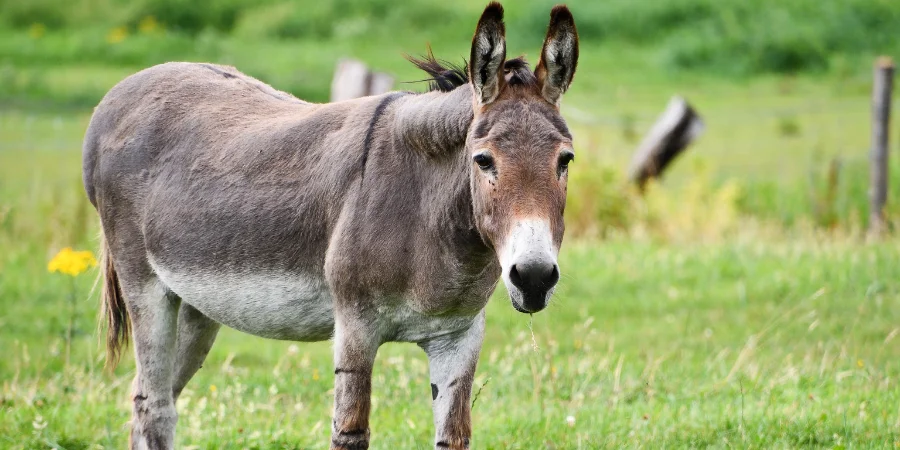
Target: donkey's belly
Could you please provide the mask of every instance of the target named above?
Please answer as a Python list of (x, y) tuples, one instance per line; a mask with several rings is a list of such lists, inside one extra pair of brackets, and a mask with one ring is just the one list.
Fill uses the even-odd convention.
[(325, 280), (320, 277), (286, 273), (251, 274), (196, 272), (182, 273), (153, 265), (157, 275), (181, 299), (212, 319), (235, 329), (266, 338), (302, 341), (316, 341), (330, 339), (334, 326), (333, 302)]

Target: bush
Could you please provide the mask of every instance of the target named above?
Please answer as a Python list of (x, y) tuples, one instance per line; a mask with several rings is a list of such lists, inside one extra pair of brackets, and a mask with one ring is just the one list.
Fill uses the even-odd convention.
[[(578, 21), (579, 33), (583, 40), (596, 42), (617, 41), (659, 47), (665, 61), (674, 68), (718, 71), (724, 73), (747, 73), (816, 71), (826, 69), (832, 56), (842, 54), (855, 56), (896, 52), (896, 30), (900, 29), (900, 3), (893, 0), (841, 0), (837, 1), (799, 0), (784, 1), (780, 0), (660, 0), (641, 2), (626, 0), (609, 0), (601, 2), (580, 3), (571, 5)], [(529, 30), (540, 30), (545, 26), (551, 1), (535, 2), (529, 13)]]
[(53, 0), (32, 0), (28, 1), (12, 0), (0, 0), (0, 19), (4, 25), (15, 28), (26, 28), (36, 23), (39, 23), (49, 27), (56, 28), (64, 26), (66, 23), (65, 11)]
[(668, 241), (687, 239), (716, 240), (725, 237), (737, 228), (744, 213), (741, 209), (743, 186), (733, 179), (717, 183), (710, 178), (710, 170), (698, 165), (690, 169), (691, 176), (687, 184), (662, 186), (658, 180), (651, 181), (643, 194), (627, 181), (620, 170), (591, 159), (579, 162), (571, 171), (566, 211), (567, 232), (574, 236), (600, 238), (618, 235), (647, 236)]
[[(434, 5), (422, 2), (410, 2), (400, 7), (389, 1), (331, 0), (320, 1), (310, 4), (302, 4), (295, 0), (287, 0), (244, 11), (238, 21), (236, 32), (244, 36), (265, 37), (284, 39), (321, 39), (333, 37), (351, 37), (374, 33), (389, 34), (398, 29), (402, 29), (406, 32), (452, 26), (461, 27), (474, 27), (473, 17), (466, 18), (470, 21), (463, 24), (455, 10), (441, 5)], [(378, 24), (377, 30), (372, 25)]]
[[(664, 61), (676, 69), (710, 70), (726, 73), (793, 72), (825, 70), (835, 55), (856, 56), (896, 52), (896, 30), (900, 29), (900, 3), (895, 0), (755, 0), (660, 0), (636, 2), (631, 0), (571, 1), (583, 42), (588, 43), (621, 42), (660, 49)], [(449, 4), (410, 0), (401, 5), (389, 0), (322, 0), (310, 2), (298, 0), (140, 0), (133, 2), (122, 0), (0, 0), (0, 26), (24, 29), (39, 23), (47, 29), (134, 26), (150, 15), (169, 29), (192, 36), (208, 29), (228, 34), (235, 29), (244, 36), (286, 39), (322, 39), (334, 37), (389, 35), (400, 28), (406, 33), (426, 29), (431, 36), (439, 36), (439, 30), (471, 30), (483, 2), (474, 0)], [(547, 25), (548, 12), (557, 0), (541, 0), (509, 9), (508, 34), (518, 42), (539, 42)]]
[(177, 30), (181, 30), (191, 34), (195, 34), (206, 29), (214, 29), (220, 31), (230, 31), (243, 11), (253, 5), (245, 0), (208, 0), (204, 1), (188, 0), (145, 0), (138, 9), (140, 16), (153, 16), (168, 27)]

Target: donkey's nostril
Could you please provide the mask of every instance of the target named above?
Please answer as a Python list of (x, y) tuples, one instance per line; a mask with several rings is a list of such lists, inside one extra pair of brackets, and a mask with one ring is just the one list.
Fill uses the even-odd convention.
[(545, 281), (545, 285), (549, 287), (555, 286), (558, 281), (560, 277), (558, 266), (557, 264), (553, 264), (552, 270), (549, 276)]
[(518, 288), (522, 289), (524, 284), (520, 274), (515, 264), (511, 266), (509, 276), (511, 282)]
[(526, 292), (546, 292), (558, 282), (559, 278), (559, 273), (558, 266), (552, 262), (547, 263), (543, 262), (532, 262), (526, 263), (515, 264), (510, 267), (509, 278), (513, 285)]

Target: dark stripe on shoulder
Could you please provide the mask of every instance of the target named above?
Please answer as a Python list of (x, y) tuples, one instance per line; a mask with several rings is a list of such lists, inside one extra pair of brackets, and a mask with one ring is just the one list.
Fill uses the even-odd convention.
[(403, 92), (395, 92), (384, 97), (376, 107), (368, 126), (364, 140), (364, 146), (361, 161), (361, 179), (364, 178), (365, 169), (368, 157), (373, 141), (375, 128), (386, 109), (395, 99), (407, 94)]

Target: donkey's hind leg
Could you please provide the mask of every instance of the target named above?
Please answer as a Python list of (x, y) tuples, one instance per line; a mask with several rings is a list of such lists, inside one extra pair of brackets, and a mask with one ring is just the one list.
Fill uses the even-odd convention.
[(215, 340), (220, 327), (219, 323), (209, 318), (187, 303), (182, 302), (179, 312), (178, 319), (177, 345), (173, 393), (176, 400), (188, 382), (201, 367)]
[(177, 322), (180, 299), (169, 291), (154, 275), (142, 283), (129, 282), (127, 277), (121, 277), (122, 285), (132, 322), (137, 371), (133, 387), (133, 419), (130, 448), (138, 450), (172, 449), (174, 445), (175, 428), (177, 420), (173, 392), (173, 377)]

